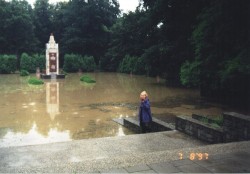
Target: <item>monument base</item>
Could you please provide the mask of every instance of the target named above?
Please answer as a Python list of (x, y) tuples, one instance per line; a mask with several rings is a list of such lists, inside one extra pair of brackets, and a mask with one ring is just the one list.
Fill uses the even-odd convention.
[[(43, 79), (51, 79), (53, 77), (54, 79), (54, 76), (45, 74), (40, 74), (40, 78)], [(65, 78), (65, 74), (56, 74), (55, 77), (57, 79), (64, 79)]]

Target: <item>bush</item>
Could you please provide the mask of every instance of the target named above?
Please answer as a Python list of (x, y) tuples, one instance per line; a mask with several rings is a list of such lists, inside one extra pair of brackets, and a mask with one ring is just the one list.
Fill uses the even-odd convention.
[(7, 74), (15, 72), (17, 69), (17, 60), (16, 56), (12, 55), (0, 55), (0, 73)]
[(220, 126), (224, 125), (223, 124), (223, 116), (218, 116), (214, 118), (213, 119), (214, 123)]
[(25, 70), (21, 70), (20, 72), (20, 76), (28, 76), (29, 74), (29, 72)]
[(29, 79), (28, 82), (29, 84), (36, 85), (40, 85), (45, 83), (41, 80), (33, 77)]
[(81, 67), (82, 70), (88, 72), (94, 71), (96, 67), (96, 64), (93, 56), (89, 56), (85, 55), (83, 58), (83, 59)]
[(90, 77), (86, 75), (85, 75), (81, 77), (80, 80), (87, 83), (95, 83), (97, 82)]
[(199, 86), (200, 82), (200, 63), (199, 61), (195, 61), (191, 63), (187, 61), (181, 66), (180, 75), (180, 80), (182, 84), (183, 85), (189, 87), (195, 87)]
[(66, 54), (64, 57), (64, 63), (63, 70), (67, 72), (78, 72), (80, 68), (80, 66), (82, 63), (82, 57), (80, 55), (70, 54)]
[[(32, 57), (33, 60), (37, 69), (37, 66), (41, 71), (44, 70), (45, 70), (45, 68), (46, 60), (45, 55), (34, 54)], [(36, 72), (36, 69), (35, 70)]]
[(38, 67), (41, 69), (39, 70), (45, 69), (45, 57), (44, 55), (40, 55), (36, 54), (32, 56), (27, 55), (29, 54), (23, 53), (21, 56), (20, 65), (20, 69), (25, 70), (31, 73), (35, 73), (36, 72), (36, 68)]
[(135, 57), (128, 55), (127, 54), (121, 62), (118, 69), (118, 72), (125, 73), (131, 73), (131, 72), (135, 74), (144, 74), (145, 72), (145, 63), (142, 58)]
[(86, 56), (86, 54), (83, 58), (81, 55), (70, 54), (66, 54), (64, 57), (64, 65), (63, 67), (64, 71), (69, 72), (78, 72), (80, 68), (83, 71), (87, 72), (94, 71), (96, 67), (95, 61), (93, 56)]
[(27, 54), (25, 53), (24, 52), (21, 56), (20, 65), (20, 69), (25, 70), (29, 72), (34, 73), (36, 68), (32, 58)]

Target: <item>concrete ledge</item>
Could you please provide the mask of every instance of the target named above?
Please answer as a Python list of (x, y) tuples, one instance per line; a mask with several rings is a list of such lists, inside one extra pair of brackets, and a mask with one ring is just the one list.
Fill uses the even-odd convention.
[(220, 128), (215, 128), (208, 124), (203, 123), (197, 120), (187, 116), (177, 116), (176, 119), (176, 130), (178, 130), (187, 134), (195, 137), (201, 140), (211, 143), (222, 143), (223, 141), (223, 130)]
[(234, 117), (234, 118), (246, 121), (250, 121), (250, 116), (245, 115), (233, 112), (224, 112), (223, 115), (223, 117)]
[(141, 131), (139, 123), (140, 122), (130, 117), (126, 118), (123, 119), (124, 123), (123, 126), (137, 133), (139, 133)]
[[(117, 118), (112, 120), (119, 124), (137, 133), (141, 132), (140, 125), (139, 126), (139, 121), (132, 117), (129, 117), (125, 118)], [(153, 117), (152, 120), (151, 128), (152, 132), (156, 132), (165, 131), (174, 130), (175, 128), (175, 126), (171, 124), (164, 122), (158, 119)]]
[(153, 126), (158, 127), (154, 129), (158, 129), (160, 131), (164, 131), (175, 130), (175, 125), (171, 124), (168, 123), (160, 120), (154, 117), (152, 119), (153, 122)]

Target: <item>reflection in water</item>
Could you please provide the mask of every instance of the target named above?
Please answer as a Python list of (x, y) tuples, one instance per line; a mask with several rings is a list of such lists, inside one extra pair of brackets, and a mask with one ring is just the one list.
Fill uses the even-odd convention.
[(123, 128), (120, 124), (118, 130), (117, 135), (118, 136), (125, 136), (125, 134), (123, 130)]
[(149, 93), (153, 115), (176, 115), (197, 113), (215, 115), (221, 114), (222, 109), (215, 105), (201, 106), (196, 101), (200, 101), (199, 91), (195, 90), (175, 88), (169, 88), (164, 85), (165, 81), (159, 78), (156, 79), (143, 76), (121, 74), (113, 73), (90, 73), (88, 74), (98, 82), (91, 85), (80, 82), (78, 74), (69, 74), (66, 79), (53, 81), (45, 81), (45, 84), (41, 86), (32, 86), (27, 84), (27, 79), (16, 74), (6, 75), (0, 75), (0, 111), (0, 146), (12, 146), (28, 144), (44, 143), (58, 141), (67, 141), (73, 139), (78, 139), (125, 135), (133, 133), (125, 128), (118, 125), (111, 120), (115, 118), (138, 115), (138, 96), (141, 91), (145, 90)]
[(59, 82), (47, 82), (46, 85), (46, 100), (47, 114), (48, 112), (52, 121), (54, 120), (56, 115), (59, 114)]
[(39, 133), (37, 129), (37, 125), (34, 123), (31, 129), (26, 133), (20, 133), (22, 132), (17, 133), (10, 131), (8, 131), (6, 135), (1, 139), (0, 140), (0, 147), (6, 147), (15, 145), (16, 146), (30, 145), (41, 144), (59, 142), (72, 140), (71, 139), (69, 135), (69, 131), (59, 132), (56, 128), (54, 129), (51, 128), (48, 132), (48, 136), (44, 136)]

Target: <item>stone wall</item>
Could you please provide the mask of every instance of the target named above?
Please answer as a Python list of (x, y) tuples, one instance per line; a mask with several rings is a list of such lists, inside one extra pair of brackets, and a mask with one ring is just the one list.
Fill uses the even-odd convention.
[(197, 120), (190, 117), (184, 116), (178, 116), (176, 119), (176, 130), (178, 130), (192, 136), (197, 138), (198, 139), (211, 143), (222, 143), (223, 141), (223, 130), (220, 128), (215, 128), (208, 124), (203, 123)]
[(178, 116), (176, 119), (176, 130), (178, 130), (185, 133), (210, 143), (219, 143), (226, 142), (239, 141), (250, 140), (250, 116), (248, 116), (232, 112), (225, 112), (227, 113), (223, 113), (223, 124), (222, 128), (216, 128), (212, 126), (208, 123), (204, 123), (193, 118), (195, 118), (199, 118), (196, 116), (192, 118), (187, 116)]
[(250, 140), (250, 117), (248, 116), (232, 112), (225, 112), (227, 113), (223, 113), (223, 130), (225, 135), (224, 136), (225, 142), (239, 141)]

